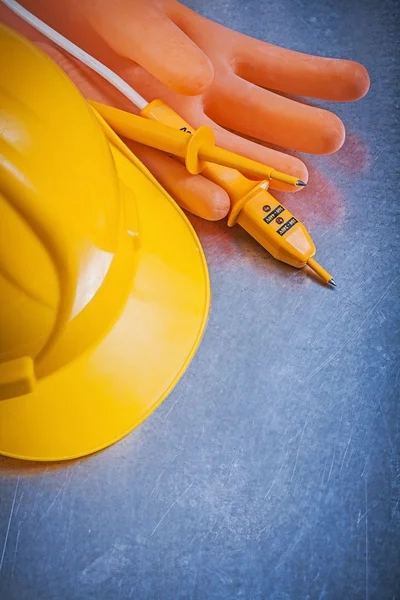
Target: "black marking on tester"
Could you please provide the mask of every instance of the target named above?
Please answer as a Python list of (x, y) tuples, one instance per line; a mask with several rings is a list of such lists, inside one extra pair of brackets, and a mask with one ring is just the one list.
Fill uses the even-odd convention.
[(277, 230), (277, 233), (282, 236), (288, 231), (297, 223), (298, 223), (297, 219), (295, 217), (291, 217), (284, 225)]
[(186, 127), (182, 127), (181, 129), (180, 127), (180, 131), (187, 132), (185, 133), (192, 134), (192, 132), (188, 129)]
[(282, 205), (279, 205), (263, 219), (267, 224), (271, 223), (276, 217), (284, 211), (284, 209)]

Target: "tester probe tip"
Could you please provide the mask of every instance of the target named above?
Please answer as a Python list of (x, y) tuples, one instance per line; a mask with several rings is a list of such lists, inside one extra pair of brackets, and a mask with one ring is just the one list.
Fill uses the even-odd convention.
[(297, 186), (305, 187), (307, 184), (301, 180), (298, 179), (296, 183)]
[(334, 286), (336, 286), (336, 284), (332, 277), (315, 259), (311, 257), (312, 258), (309, 258), (307, 262), (308, 266), (312, 269), (322, 278), (325, 283), (328, 283)]

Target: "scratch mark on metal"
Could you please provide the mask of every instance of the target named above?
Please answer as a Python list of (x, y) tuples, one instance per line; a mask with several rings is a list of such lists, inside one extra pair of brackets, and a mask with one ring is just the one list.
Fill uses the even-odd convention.
[(257, 539), (260, 539), (261, 535), (265, 532), (264, 531), (268, 529), (268, 534), (272, 529), (272, 527), (269, 522), (268, 524), (263, 527), (260, 531), (257, 536)]
[(319, 566), (317, 573), (313, 579), (311, 583), (313, 583), (319, 578), (320, 574), (320, 568)]
[(239, 457), (240, 452), (237, 452), (234, 456), (233, 460), (231, 462), (227, 475), (227, 479), (229, 480), (235, 467), (237, 466), (237, 461)]
[(325, 583), (322, 589), (318, 598), (318, 600), (322, 600), (322, 599), (325, 595), (326, 594), (326, 590), (327, 584)]
[(44, 479), (48, 471), (48, 467), (47, 466), (42, 476), (38, 487), (36, 491), (35, 498), (32, 509), (29, 516), (26, 520), (26, 521), (30, 521), (33, 517), (37, 505), (39, 494), (39, 492), (43, 486)]
[(368, 512), (368, 513), (374, 508), (381, 503), (381, 500), (379, 500), (371, 504), (373, 505), (369, 507), (367, 512), (362, 513), (362, 515), (360, 510), (359, 513), (357, 520), (357, 526), (363, 518), (366, 517), (367, 513)]
[[(300, 428), (295, 435), (290, 438), (287, 442), (287, 444), (289, 444), (296, 440), (298, 438), (302, 431)], [(283, 432), (286, 433), (286, 432), (287, 431)]]
[(327, 484), (329, 483), (332, 472), (335, 456), (335, 449), (334, 447), (333, 455), (331, 463), (330, 470), (328, 475)]
[(264, 502), (268, 497), (278, 478), (286, 461), (288, 455), (287, 450), (285, 456), (283, 459), (279, 469), (274, 478), (270, 486), (263, 499)]
[(16, 509), (15, 512), (14, 516), (16, 517), (18, 513), (19, 509), (21, 505), (22, 500), (24, 496), (24, 492), (23, 490), (20, 496), (18, 504)]
[[(151, 492), (150, 493), (150, 497), (153, 497), (152, 496), (156, 490), (159, 484), (159, 482), (165, 472), (166, 472), (167, 468), (166, 466), (161, 472), (157, 478), (153, 488)], [(180, 447), (169, 462), (168, 465), (169, 466), (173, 464), (175, 460), (178, 456), (183, 450), (183, 447)], [(184, 462), (190, 467), (189, 463)]]
[(291, 312), (292, 316), (294, 316), (296, 312), (296, 311), (299, 306), (301, 302), (301, 297), (299, 294), (295, 301), (292, 307), (292, 311)]
[(368, 495), (367, 478), (365, 478), (365, 537), (365, 561), (366, 569), (365, 567), (366, 588), (366, 592), (365, 596), (366, 600), (369, 600), (369, 551), (368, 528)]
[(192, 482), (186, 489), (171, 505), (162, 517), (154, 528), (150, 536), (151, 538), (160, 525), (172, 509), (177, 503), (179, 500), (183, 498), (192, 486), (193, 486), (194, 482), (192, 480)]
[(70, 510), (68, 524), (67, 530), (66, 537), (63, 550), (62, 553), (65, 560), (65, 555), (66, 551), (69, 541), (71, 527), (72, 523), (75, 500), (75, 497), (72, 501), (72, 504)]
[(12, 521), (16, 498), (19, 486), (20, 478), (20, 476), (18, 476), (17, 482), (15, 490), (12, 504), (9, 517), (6, 533), (1, 557), (0, 562), (0, 574), (2, 569), (9, 535), (11, 523)]
[(163, 420), (165, 420), (167, 419), (169, 415), (181, 399), (181, 397), (178, 397), (176, 401), (175, 401), (171, 407), (165, 415)]
[(152, 496), (159, 484), (159, 482), (164, 473), (165, 473), (166, 469), (164, 468), (157, 478), (154, 486), (151, 492), (150, 493), (150, 497), (152, 497)]
[(363, 477), (365, 473), (368, 462), (368, 455), (367, 458), (366, 458), (363, 470), (361, 474), (361, 477)]
[(230, 576), (225, 571), (218, 569), (214, 571), (211, 570), (206, 567), (205, 570), (212, 574), (216, 575), (225, 586), (228, 583), (232, 583), (232, 580)]
[(16, 558), (18, 550), (20, 534), (20, 529), (18, 529), (17, 537), (16, 542), (14, 555), (13, 562), (12, 566), (11, 579), (13, 578), (16, 560)]
[(275, 568), (275, 570), (277, 570), (281, 567), (285, 560), (285, 559), (289, 553), (293, 551), (304, 535), (303, 530), (301, 530), (297, 535), (297, 536), (294, 542), (290, 545), (288, 547), (284, 552), (280, 558), (279, 562)]
[(392, 511), (392, 515), (390, 523), (394, 520), (393, 519), (397, 516), (397, 509), (399, 505), (400, 501), (400, 496), (397, 500), (395, 505)]
[(377, 153), (375, 157), (373, 159), (372, 163), (376, 163), (378, 159), (381, 155), (383, 152), (383, 150), (381, 150), (381, 151)]
[(309, 417), (307, 416), (306, 420), (303, 427), (301, 431), (300, 437), (297, 450), (295, 462), (294, 467), (292, 473), (291, 481), (293, 481), (293, 480), (297, 467), (298, 460), (300, 448), (305, 429), (308, 423)]
[(392, 442), (388, 426), (387, 421), (384, 414), (383, 409), (379, 395), (377, 398), (379, 405), (379, 411), (381, 414), (382, 418), (386, 431), (389, 442), (391, 448), (392, 454), (395, 454), (395, 450)]
[(224, 561), (228, 554), (230, 554), (230, 550), (226, 551), (222, 556), (220, 562), (221, 564)]
[(345, 343), (340, 346), (336, 351), (329, 355), (325, 361), (324, 361), (305, 378), (301, 383), (305, 383), (306, 382), (313, 377), (335, 358), (358, 334), (364, 324), (379, 304), (386, 296), (391, 288), (397, 280), (399, 276), (398, 276), (392, 280), (392, 281), (386, 289), (381, 295), (373, 306), (368, 312), (362, 320), (351, 336), (347, 339)]
[[(225, 519), (225, 515), (220, 516), (220, 514), (214, 521), (211, 526), (206, 532), (201, 542), (200, 547), (203, 545), (209, 535), (214, 532), (214, 529), (218, 523), (220, 523)], [(219, 529), (216, 536), (217, 538), (220, 532), (220, 529)]]
[(343, 466), (350, 446), (354, 430), (354, 427), (351, 431), (347, 444), (342, 460), (341, 464), (340, 471), (342, 471)]
[(43, 514), (40, 518), (40, 520), (41, 520), (46, 517), (49, 513), (60, 496), (65, 486), (68, 481), (68, 472), (67, 470), (65, 479), (62, 485), (59, 489), (55, 497), (47, 510)]

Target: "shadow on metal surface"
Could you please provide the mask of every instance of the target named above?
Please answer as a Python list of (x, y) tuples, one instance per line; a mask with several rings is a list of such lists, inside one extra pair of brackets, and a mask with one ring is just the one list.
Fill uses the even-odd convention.
[(72, 466), (76, 466), (86, 461), (96, 454), (92, 454), (81, 458), (58, 462), (48, 461), (28, 461), (1, 456), (0, 457), (0, 478), (6, 476), (11, 478), (26, 477), (31, 477), (39, 475), (49, 474), (67, 469)]

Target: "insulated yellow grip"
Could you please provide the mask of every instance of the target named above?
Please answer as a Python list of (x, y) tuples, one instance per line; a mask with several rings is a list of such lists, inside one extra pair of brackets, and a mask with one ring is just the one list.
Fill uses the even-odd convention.
[[(225, 190), (233, 202), (238, 201), (252, 189), (255, 187), (256, 183), (248, 179), (235, 169), (223, 166), (206, 161), (205, 165), (202, 171), (203, 176), (217, 184)], [(183, 132), (190, 135), (196, 131), (178, 114), (161, 100), (157, 99), (151, 102), (142, 110), (140, 114), (147, 119), (158, 122)]]
[(165, 152), (173, 154), (182, 158), (185, 158), (189, 139), (182, 132), (173, 130), (171, 127), (161, 123), (150, 122), (136, 115), (94, 101), (90, 101), (91, 106), (95, 108), (113, 130), (120, 135), (127, 138), (152, 147)]

